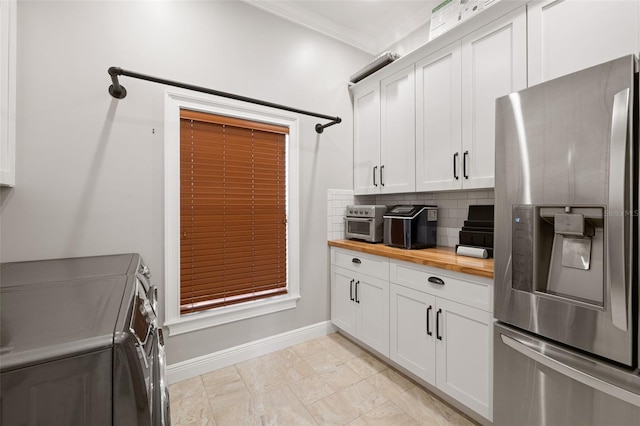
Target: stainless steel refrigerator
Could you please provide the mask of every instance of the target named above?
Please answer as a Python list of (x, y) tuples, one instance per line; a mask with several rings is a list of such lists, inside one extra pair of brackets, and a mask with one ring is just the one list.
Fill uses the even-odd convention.
[(636, 56), (630, 55), (499, 98), (496, 103), (495, 270), (494, 306), (497, 322), (494, 327), (494, 424), (502, 425), (640, 425), (638, 246), (638, 66)]

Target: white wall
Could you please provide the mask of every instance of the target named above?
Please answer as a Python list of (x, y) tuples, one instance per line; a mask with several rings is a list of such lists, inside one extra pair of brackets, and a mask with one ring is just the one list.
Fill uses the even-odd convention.
[(391, 51), (395, 52), (402, 56), (405, 56), (409, 53), (429, 42), (430, 25), (430, 21), (427, 21), (426, 23), (415, 30), (402, 39), (385, 49)]
[(0, 207), (2, 262), (139, 251), (151, 268), (155, 284), (164, 287), (163, 142), (164, 86), (121, 76), (120, 80), (129, 92), (124, 100), (114, 100), (107, 92), (110, 81), (107, 71), (109, 66), (235, 93), (343, 118), (343, 123), (327, 129), (320, 137), (313, 130), (316, 119), (301, 116), (300, 166), (301, 232), (301, 299), (297, 309), (167, 338), (168, 363), (174, 363), (329, 319), (329, 296), (326, 235), (327, 188), (350, 188), (352, 180), (352, 111), (347, 89), (348, 77), (370, 59), (370, 55), (236, 1), (198, 2), (27, 1), (18, 4), (17, 159), (16, 188), (3, 188)]

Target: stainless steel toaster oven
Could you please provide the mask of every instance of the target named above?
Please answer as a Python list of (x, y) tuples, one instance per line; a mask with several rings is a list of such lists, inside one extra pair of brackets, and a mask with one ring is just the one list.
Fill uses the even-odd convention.
[(346, 210), (345, 223), (345, 238), (352, 239), (375, 243), (382, 242), (383, 238), (383, 216), (386, 210), (386, 206), (382, 205), (349, 205)]

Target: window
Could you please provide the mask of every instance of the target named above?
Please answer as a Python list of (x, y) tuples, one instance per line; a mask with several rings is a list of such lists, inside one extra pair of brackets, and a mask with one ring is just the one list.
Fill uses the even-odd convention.
[(181, 109), (180, 152), (180, 219), (181, 225), (180, 262), (180, 313), (184, 314), (287, 293), (286, 222), (286, 140), (288, 128), (194, 111)]
[(275, 115), (265, 108), (240, 106), (236, 101), (222, 101), (167, 92), (165, 116), (165, 206), (166, 234), (165, 325), (169, 327), (170, 335), (295, 307), (299, 294), (297, 255), (297, 150), (293, 148), (297, 138), (297, 122), (294, 118)]

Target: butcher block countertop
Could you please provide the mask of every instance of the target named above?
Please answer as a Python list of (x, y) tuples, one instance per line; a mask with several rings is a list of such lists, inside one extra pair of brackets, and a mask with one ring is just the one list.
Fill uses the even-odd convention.
[(434, 267), (493, 279), (494, 263), (494, 259), (482, 259), (457, 255), (454, 248), (448, 247), (440, 247), (416, 250), (407, 250), (386, 246), (380, 243), (376, 244), (349, 240), (329, 240), (329, 246), (352, 250), (375, 255), (387, 257), (392, 259), (410, 262), (422, 265)]

